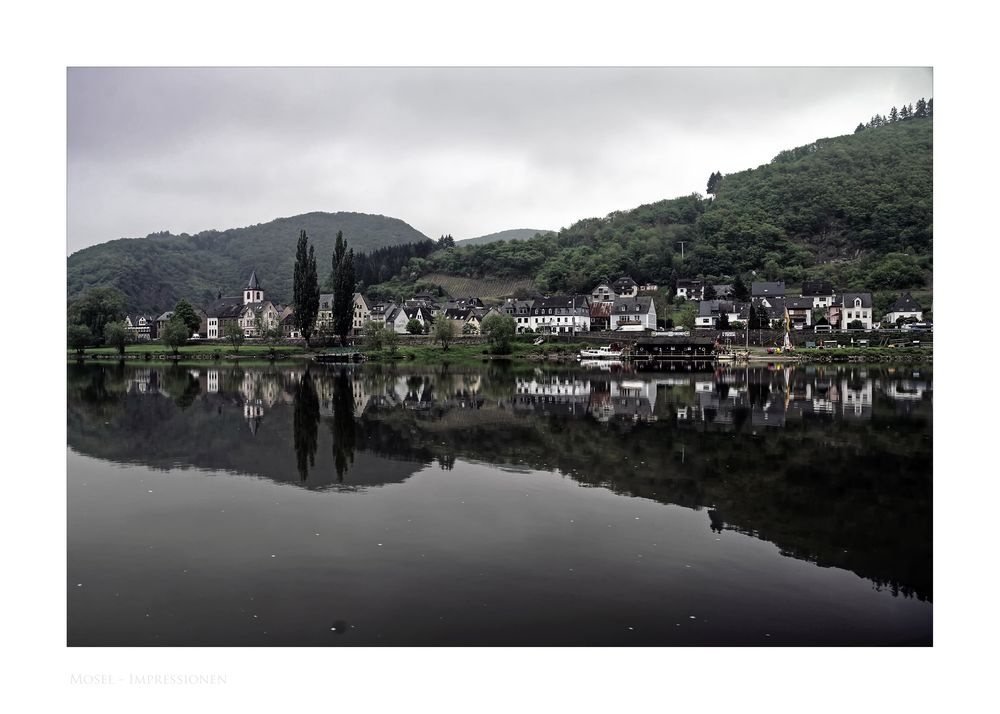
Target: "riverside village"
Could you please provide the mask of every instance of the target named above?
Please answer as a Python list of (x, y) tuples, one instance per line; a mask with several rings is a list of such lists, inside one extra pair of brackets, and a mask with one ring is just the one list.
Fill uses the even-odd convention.
[[(443, 289), (425, 290), (392, 301), (354, 291), (346, 305), (349, 322), (342, 345), (337, 341), (336, 295), (321, 292), (309, 332), (316, 360), (364, 359), (365, 353), (388, 342), (394, 350), (401, 339), (408, 345), (443, 343), (443, 358), (450, 344), (484, 344), (492, 329), (509, 333), (509, 339), (537, 347), (548, 344), (550, 358), (573, 356), (579, 361), (756, 360), (791, 360), (806, 355), (872, 356), (878, 349), (930, 350), (933, 326), (921, 304), (908, 292), (900, 292), (879, 310), (870, 291), (840, 291), (828, 280), (808, 280), (795, 287), (776, 281), (713, 283), (697, 279), (678, 279), (675, 285), (640, 284), (627, 275), (614, 280), (597, 280), (590, 294), (485, 297), (447, 294)], [(252, 270), (239, 295), (220, 295), (207, 306), (184, 306), (198, 317), (190, 323), (185, 341), (189, 351), (237, 354), (240, 346), (268, 343), (272, 356), (294, 354), (295, 348), (307, 346), (304, 331), (293, 306), (270, 300), (262, 277)], [(156, 314), (124, 314), (121, 320), (129, 343), (161, 343), (176, 310)], [(575, 350), (560, 350), (559, 345), (583, 345)], [(279, 354), (277, 344), (287, 348)]]

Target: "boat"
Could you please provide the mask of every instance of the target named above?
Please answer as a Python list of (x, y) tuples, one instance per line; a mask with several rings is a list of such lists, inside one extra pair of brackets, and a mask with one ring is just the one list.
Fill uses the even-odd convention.
[(722, 351), (716, 353), (716, 360), (721, 361), (745, 361), (749, 360), (750, 355), (749, 351), (742, 352), (732, 351)]
[(593, 349), (582, 349), (577, 357), (582, 360), (598, 360), (602, 359), (619, 360), (621, 359), (623, 352), (620, 346), (615, 344), (604, 346)]

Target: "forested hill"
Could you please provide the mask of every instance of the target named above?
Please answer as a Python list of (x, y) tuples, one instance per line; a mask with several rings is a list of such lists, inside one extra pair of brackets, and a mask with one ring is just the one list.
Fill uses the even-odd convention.
[(793, 284), (809, 278), (831, 279), (840, 289), (893, 289), (922, 287), (929, 282), (932, 264), (932, 118), (909, 118), (782, 152), (767, 164), (714, 180), (715, 197), (685, 196), (578, 222), (554, 234), (513, 242), (501, 242), (439, 250), (405, 267), (403, 276), (449, 274), (480, 278), (532, 277), (541, 291), (589, 291), (597, 278), (630, 275), (638, 281), (671, 284), (679, 277), (725, 279), (756, 270), (756, 279), (783, 280)]
[(546, 234), (552, 232), (547, 230), (529, 229), (509, 229), (494, 233), (458, 241), (459, 245), (465, 246), (485, 244), (503, 240), (522, 240), (534, 237), (539, 234)]
[(294, 257), (299, 231), (305, 229), (315, 249), (321, 277), (329, 270), (336, 233), (340, 230), (356, 253), (393, 245), (427, 240), (426, 236), (401, 220), (378, 215), (343, 212), (334, 213), (314, 212), (246, 227), (221, 231), (211, 230), (192, 235), (185, 234), (155, 233), (144, 238), (116, 240), (79, 250), (68, 257), (68, 297), (73, 298), (92, 286), (113, 286), (126, 294), (128, 311), (159, 312), (171, 309), (180, 297), (185, 297), (197, 304), (206, 305), (220, 292), (239, 295), (252, 269), (256, 271), (268, 299), (285, 302), (291, 300)]

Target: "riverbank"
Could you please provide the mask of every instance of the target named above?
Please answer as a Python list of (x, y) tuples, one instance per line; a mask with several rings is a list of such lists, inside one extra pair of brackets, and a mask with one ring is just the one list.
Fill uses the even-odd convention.
[(893, 348), (875, 347), (861, 348), (806, 348), (796, 349), (794, 353), (800, 361), (821, 363), (844, 362), (868, 362), (872, 363), (891, 362), (927, 362), (932, 361), (934, 351), (930, 348), (913, 347), (909, 348)]
[[(262, 363), (296, 360), (311, 360), (315, 355), (345, 352), (360, 352), (365, 361), (380, 363), (409, 362), (424, 364), (437, 363), (480, 363), (484, 361), (516, 361), (530, 363), (572, 364), (577, 362), (580, 349), (594, 346), (587, 342), (546, 342), (535, 346), (534, 340), (521, 337), (512, 341), (508, 354), (491, 354), (489, 345), (482, 341), (453, 343), (447, 348), (431, 342), (402, 344), (394, 350), (371, 350), (355, 347), (317, 347), (307, 348), (303, 345), (243, 345), (238, 352), (220, 343), (187, 345), (180, 347), (175, 355), (170, 348), (154, 343), (129, 345), (123, 356), (111, 347), (89, 348), (81, 355), (68, 350), (68, 360), (84, 360), (171, 361), (189, 363), (244, 363), (251, 361)], [(933, 351), (931, 347), (906, 347), (896, 348), (878, 347), (798, 348), (791, 352), (768, 354), (764, 349), (750, 347), (750, 363), (915, 362), (932, 361)]]
[(399, 346), (395, 351), (384, 350), (363, 350), (365, 361), (378, 362), (411, 361), (422, 363), (445, 362), (477, 362), (497, 360), (515, 360), (533, 362), (552, 362), (556, 363), (575, 362), (580, 350), (588, 346), (586, 343), (544, 343), (536, 346), (533, 341), (515, 340), (510, 344), (510, 352), (506, 354), (491, 354), (489, 346), (484, 343), (469, 344), (453, 343), (446, 349), (438, 344), (412, 345)]

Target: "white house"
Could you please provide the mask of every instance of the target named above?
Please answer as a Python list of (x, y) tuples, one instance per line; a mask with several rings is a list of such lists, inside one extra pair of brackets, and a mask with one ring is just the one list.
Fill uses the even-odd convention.
[(155, 317), (143, 315), (126, 315), (124, 322), (128, 330), (134, 335), (137, 340), (144, 341), (148, 341), (155, 333)]
[(534, 332), (549, 333), (572, 333), (590, 330), (590, 306), (588, 296), (555, 296), (537, 299), (532, 303), (529, 326)]
[(912, 298), (911, 294), (908, 292), (901, 295), (889, 308), (883, 319), (891, 325), (895, 325), (899, 319), (913, 319), (918, 322), (923, 321), (923, 313), (920, 304)]
[(498, 311), (514, 318), (516, 325), (516, 333), (522, 333), (525, 329), (530, 328), (532, 300), (517, 300), (512, 298), (508, 298), (503, 305), (499, 306)]
[(695, 319), (695, 328), (709, 329), (718, 327), (722, 316), (725, 315), (729, 324), (748, 319), (748, 308), (746, 303), (740, 303), (728, 300), (701, 300), (699, 304), (699, 311)]
[(612, 331), (620, 329), (643, 329), (656, 330), (656, 312), (654, 300), (649, 296), (636, 296), (634, 297), (620, 297), (614, 301), (610, 318), (610, 327)]
[(402, 334), (408, 334), (406, 327), (410, 320), (414, 319), (421, 323), (423, 329), (426, 331), (427, 324), (432, 320), (430, 314), (425, 312), (424, 308), (418, 307), (395, 306), (389, 311), (387, 310), (385, 314), (385, 325), (397, 333)]
[(833, 304), (834, 296), (834, 291), (832, 283), (823, 280), (803, 281), (801, 296), (804, 298), (812, 298), (812, 308), (828, 308)]
[(704, 290), (703, 283), (698, 280), (681, 279), (677, 281), (676, 293), (676, 297), (683, 298), (687, 300), (702, 299)]
[(840, 314), (839, 329), (848, 329), (853, 322), (861, 322), (862, 329), (871, 330), (872, 326), (873, 301), (871, 293), (844, 293), (839, 300)]

